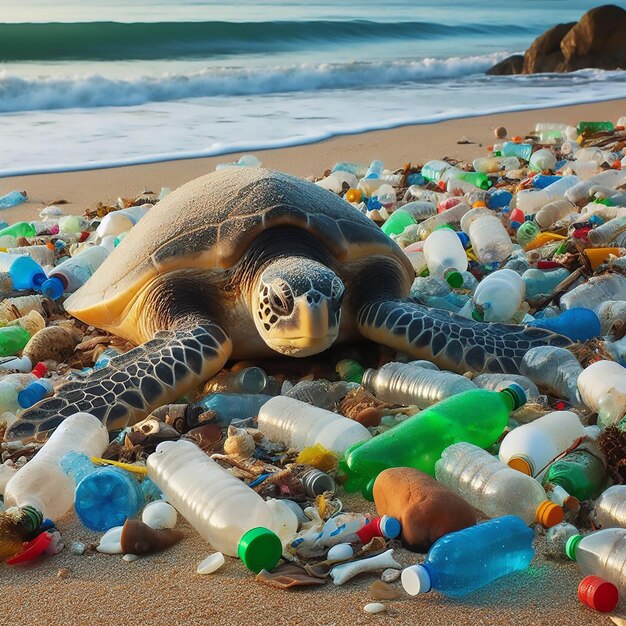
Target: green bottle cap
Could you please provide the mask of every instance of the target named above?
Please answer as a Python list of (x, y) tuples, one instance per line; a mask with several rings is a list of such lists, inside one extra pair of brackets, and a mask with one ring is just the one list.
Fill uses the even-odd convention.
[(238, 546), (238, 555), (246, 567), (254, 573), (258, 573), (263, 569), (271, 571), (276, 567), (282, 555), (282, 544), (280, 539), (275, 533), (268, 529), (263, 527), (257, 527), (246, 532), (240, 540)]
[(517, 409), (524, 405), (527, 401), (526, 393), (522, 387), (515, 383), (513, 383), (508, 387), (502, 390), (502, 393), (505, 393), (510, 396), (513, 400), (513, 410)]
[(454, 269), (449, 269), (444, 272), (444, 277), (447, 282), (451, 287), (456, 288), (460, 288), (463, 283), (463, 278), (460, 272)]
[(475, 321), (482, 322), (484, 321), (484, 317), (482, 313), (478, 310), (475, 307), (472, 312), (472, 317)]
[(572, 560), (576, 561), (576, 552), (578, 545), (583, 538), (583, 536), (579, 534), (574, 535), (567, 540), (565, 548), (566, 555)]

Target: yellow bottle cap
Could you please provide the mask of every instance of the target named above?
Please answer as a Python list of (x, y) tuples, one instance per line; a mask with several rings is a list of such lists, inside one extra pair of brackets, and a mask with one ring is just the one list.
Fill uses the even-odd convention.
[(533, 470), (532, 463), (529, 459), (519, 456), (510, 458), (507, 464), (509, 467), (529, 476), (533, 476)]
[(563, 509), (558, 505), (547, 500), (545, 500), (537, 507), (536, 514), (536, 521), (546, 528), (550, 528), (560, 523), (563, 519)]

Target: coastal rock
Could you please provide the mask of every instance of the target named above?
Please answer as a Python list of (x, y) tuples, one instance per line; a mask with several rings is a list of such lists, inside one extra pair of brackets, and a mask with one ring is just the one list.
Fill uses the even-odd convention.
[(495, 65), (486, 72), (487, 75), (507, 75), (518, 74), (522, 72), (524, 61), (524, 55), (517, 54), (506, 58)]
[(462, 498), (427, 474), (416, 469), (403, 467), (384, 470), (376, 479), (373, 490), (374, 500), (379, 515), (388, 515), (396, 518), (400, 521), (402, 529), (401, 539), (408, 549), (419, 552), (426, 552), (437, 539), (448, 533), (472, 526), (476, 523), (476, 516), (472, 507)]
[(566, 23), (556, 25), (538, 37), (531, 45), (524, 55), (524, 60), (521, 73), (526, 74), (560, 71), (557, 69), (564, 63), (564, 56), (561, 50), (561, 44), (563, 39), (576, 24), (576, 22)]

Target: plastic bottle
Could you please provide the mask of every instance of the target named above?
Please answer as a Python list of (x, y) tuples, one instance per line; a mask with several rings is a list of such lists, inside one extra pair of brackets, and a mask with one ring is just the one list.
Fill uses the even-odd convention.
[(214, 411), (216, 415), (216, 421), (222, 426), (226, 426), (232, 421), (241, 420), (257, 416), (262, 405), (272, 398), (272, 396), (261, 394), (240, 394), (218, 393), (210, 393), (194, 405), (201, 407), (206, 411)]
[(342, 380), (351, 383), (361, 384), (365, 370), (365, 369), (361, 364), (354, 360), (350, 359), (343, 359), (336, 364), (335, 369), (336, 372)]
[(33, 368), (31, 373), (17, 374), (10, 374), (5, 376), (0, 379), (0, 414), (8, 412), (15, 414), (19, 411), (18, 394), (27, 386), (31, 383), (38, 380), (45, 375), (47, 368), (43, 363), (39, 363)]
[(605, 427), (619, 422), (626, 412), (626, 369), (617, 363), (607, 360), (600, 360), (590, 365), (582, 371), (578, 377), (577, 384), (580, 395), (585, 405), (598, 413), (598, 426)]
[(25, 237), (34, 237), (36, 234), (36, 229), (31, 223), (27, 222), (18, 222), (1, 230), (0, 231), (0, 237), (7, 236), (11, 236), (16, 238)]
[(362, 178), (366, 173), (368, 169), (366, 165), (356, 163), (346, 162), (338, 162), (332, 167), (331, 173), (338, 171), (343, 171), (348, 172), (354, 175), (358, 178)]
[(56, 258), (53, 250), (45, 245), (34, 245), (32, 246), (12, 247), (7, 249), (7, 254), (22, 256), (26, 255), (30, 257), (41, 266), (49, 266), (54, 265)]
[(434, 476), (435, 463), (448, 446), (457, 441), (470, 441), (476, 445), (485, 448), (491, 446), (503, 432), (508, 422), (510, 413), (525, 403), (525, 394), (520, 387), (513, 385), (503, 391), (495, 392), (482, 389), (472, 389), (445, 399), (413, 416), (371, 440), (354, 446), (347, 450), (340, 464), (340, 470), (347, 478), (346, 491), (360, 490), (367, 499), (372, 500), (373, 483), (380, 472), (390, 467), (413, 467)]
[(598, 528), (626, 528), (626, 485), (613, 485), (604, 491), (596, 501), (590, 517), (594, 525)]
[(517, 375), (494, 373), (488, 373), (476, 376), (471, 380), (477, 387), (494, 391), (500, 391), (514, 384), (518, 385), (523, 389), (528, 400), (536, 399), (540, 393), (535, 383), (525, 376)]
[(225, 372), (217, 375), (208, 381), (203, 390), (204, 393), (222, 393), (245, 394), (260, 394), (265, 390), (269, 382), (266, 374), (261, 368), (255, 367), (250, 367), (234, 372)]
[(438, 182), (443, 179), (443, 173), (453, 167), (449, 162), (438, 160), (431, 160), (424, 164), (421, 171), (422, 176), (428, 180), (434, 182)]
[(72, 450), (99, 457), (109, 444), (108, 431), (99, 419), (88, 413), (77, 413), (66, 418), (56, 429), (34, 458), (21, 468), (10, 480), (5, 489), (5, 505), (10, 506), (19, 506), (32, 505), (46, 517), (57, 520), (70, 509), (74, 501), (74, 493), (75, 487), (73, 479), (60, 468), (59, 463), (62, 457)]
[(389, 236), (393, 234), (394, 235), (400, 234), (409, 226), (417, 224), (416, 219), (409, 213), (400, 208), (392, 213), (392, 214), (384, 223), (381, 228), (384, 233)]
[(575, 308), (584, 308), (592, 310), (596, 310), (603, 301), (612, 300), (626, 300), (626, 276), (616, 273), (594, 276), (584, 283), (575, 287), (562, 296), (559, 302), (559, 306), (564, 310)]
[(488, 322), (509, 322), (519, 309), (524, 299), (525, 291), (525, 283), (519, 274), (509, 269), (502, 269), (486, 276), (479, 284), (475, 290), (472, 298), (476, 309), (475, 319)]
[(71, 293), (82, 287), (109, 255), (110, 251), (102, 246), (92, 246), (77, 255), (66, 260), (51, 271), (49, 277), (41, 286), (42, 293), (53, 300), (60, 298), (66, 292)]
[(258, 412), (258, 427), (269, 440), (283, 444), (288, 448), (299, 450), (318, 444), (340, 455), (353, 445), (371, 439), (371, 434), (363, 425), (340, 415), (285, 396), (277, 396), (265, 403)]
[(230, 556), (239, 556), (247, 567), (257, 573), (262, 569), (273, 570), (282, 554), (282, 546), (279, 538), (272, 532), (273, 520), (269, 507), (259, 495), (211, 459), (194, 444), (187, 440), (161, 442), (147, 460), (148, 475), (164, 493), (167, 499), (210, 544), (214, 549)]
[(531, 300), (540, 296), (546, 296), (552, 294), (557, 286), (571, 274), (566, 268), (559, 268), (554, 270), (546, 271), (534, 268), (530, 268), (522, 274), (522, 279), (526, 285), (526, 299)]
[(565, 311), (556, 317), (533, 320), (527, 323), (528, 326), (546, 329), (570, 338), (573, 341), (584, 341), (601, 335), (601, 325), (598, 316), (592, 310), (581, 308), (574, 308)]
[(490, 173), (496, 173), (502, 170), (520, 169), (520, 161), (515, 157), (497, 157), (492, 156), (488, 157), (484, 157), (476, 159), (471, 163), (475, 171), (487, 174)]
[(411, 596), (428, 592), (432, 589), (449, 596), (462, 596), (482, 587), (497, 579), (517, 571), (525, 569), (533, 559), (534, 551), (532, 544), (534, 534), (519, 517), (509, 515), (445, 535), (433, 543), (423, 564), (410, 566), (402, 571), (401, 581), (403, 587)]
[(430, 275), (443, 278), (453, 287), (460, 287), (464, 281), (461, 272), (466, 270), (468, 266), (467, 256), (459, 238), (453, 230), (446, 227), (441, 227), (429, 234), (424, 243), (423, 251), (427, 262)]
[(35, 260), (26, 255), (16, 255), (0, 252), (0, 271), (4, 271), (8, 272), (16, 290), (30, 290), (39, 288), (46, 279), (45, 272)]
[(139, 220), (147, 214), (152, 205), (148, 204), (139, 206), (135, 206), (120, 210), (110, 212), (103, 218), (96, 230), (96, 234), (99, 239), (109, 236), (118, 236), (122, 233), (129, 231)]
[(532, 152), (533, 148), (532, 144), (516, 143), (508, 141), (502, 145), (502, 155), (506, 157), (510, 157), (514, 156), (529, 162)]
[(537, 477), (546, 469), (548, 465), (585, 435), (584, 427), (575, 413), (568, 411), (556, 411), (545, 415), (530, 423), (521, 425), (508, 433), (500, 444), (499, 458), (502, 462), (519, 471), (530, 476)]
[(548, 529), (545, 535), (545, 549), (547, 556), (554, 558), (563, 560), (567, 559), (566, 550), (566, 542), (570, 537), (578, 534), (578, 529), (570, 523), (563, 522)]
[(580, 121), (577, 127), (577, 131), (579, 134), (586, 133), (611, 132), (615, 129), (611, 121), (601, 121), (597, 122), (589, 121)]
[(527, 215), (532, 215), (553, 202), (562, 200), (566, 197), (568, 192), (579, 184), (579, 178), (576, 176), (563, 176), (559, 180), (544, 188), (539, 190), (522, 190), (515, 195), (515, 206), (521, 210)]
[(26, 345), (34, 334), (46, 326), (45, 320), (37, 311), (31, 311), (27, 315), (12, 322), (8, 325), (0, 328), (0, 357), (12, 356), (23, 350)]
[(13, 207), (29, 200), (25, 191), (12, 191), (0, 197), (0, 209), (4, 209)]
[(537, 238), (541, 231), (540, 227), (533, 221), (526, 221), (520, 225), (516, 232), (517, 243), (524, 249)]
[(149, 478), (140, 483), (129, 471), (120, 467), (110, 466), (98, 467), (84, 454), (70, 451), (60, 461), (60, 465), (64, 472), (73, 477), (76, 486), (74, 502), (77, 516), (87, 528), (97, 531), (105, 531), (116, 526), (122, 526), (127, 519), (135, 517), (146, 503), (159, 497), (159, 490)]
[(481, 263), (499, 263), (508, 257), (513, 249), (511, 240), (499, 218), (487, 209), (476, 208), (469, 211), (461, 218), (461, 228), (470, 238), (475, 255)]
[(563, 511), (559, 506), (549, 501), (541, 484), (532, 477), (509, 467), (482, 449), (470, 443), (463, 442), (454, 444), (445, 449), (435, 466), (435, 477), (441, 482), (463, 497), (466, 501), (489, 517), (497, 517), (508, 514), (520, 516), (528, 526), (537, 522), (548, 528), (562, 521)]
[(422, 221), (437, 214), (437, 208), (434, 203), (426, 201), (414, 201), (402, 205), (400, 208), (405, 212), (411, 214), (416, 221)]
[(339, 401), (345, 397), (349, 390), (349, 385), (344, 381), (340, 381), (332, 383), (327, 380), (319, 379), (321, 380), (302, 380), (292, 387), (287, 389), (283, 388), (282, 395), (322, 408), (329, 410), (334, 410)]
[(54, 394), (54, 388), (49, 380), (42, 378), (42, 379), (33, 381), (18, 393), (17, 399), (19, 405), (22, 409), (29, 408), (41, 400)]
[(569, 558), (576, 561), (583, 574), (598, 576), (614, 584), (618, 588), (622, 599), (626, 594), (626, 529), (618, 528), (606, 528), (587, 535), (576, 535), (568, 539), (566, 546), (566, 551)]
[(361, 384), (383, 401), (396, 404), (415, 405), (422, 409), (432, 405), (444, 399), (470, 389), (476, 389), (476, 385), (470, 380), (460, 375), (451, 372), (428, 369), (409, 363), (388, 362), (378, 370), (372, 369), (366, 370)]
[(453, 226), (460, 223), (463, 216), (471, 210), (467, 204), (460, 203), (424, 221), (418, 226), (417, 234), (419, 238), (424, 239), (437, 228), (444, 225), (448, 225)]
[(621, 217), (610, 220), (590, 231), (587, 235), (589, 242), (596, 247), (607, 244), (614, 240), (620, 233), (626, 230), (626, 217)]

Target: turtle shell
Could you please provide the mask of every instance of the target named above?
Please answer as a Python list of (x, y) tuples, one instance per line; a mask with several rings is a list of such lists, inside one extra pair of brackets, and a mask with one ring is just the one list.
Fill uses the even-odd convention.
[(158, 276), (181, 269), (224, 270), (236, 264), (253, 240), (265, 229), (283, 226), (301, 227), (310, 233), (341, 263), (374, 254), (397, 257), (411, 275), (412, 271), (409, 261), (396, 244), (391, 240), (369, 219), (341, 198), (317, 185), (296, 177), (260, 168), (233, 168), (214, 172), (183, 185), (153, 207), (138, 223), (84, 285), (65, 302), (66, 310), (84, 322), (104, 328), (114, 328), (122, 322), (135, 295), (149, 282)]

